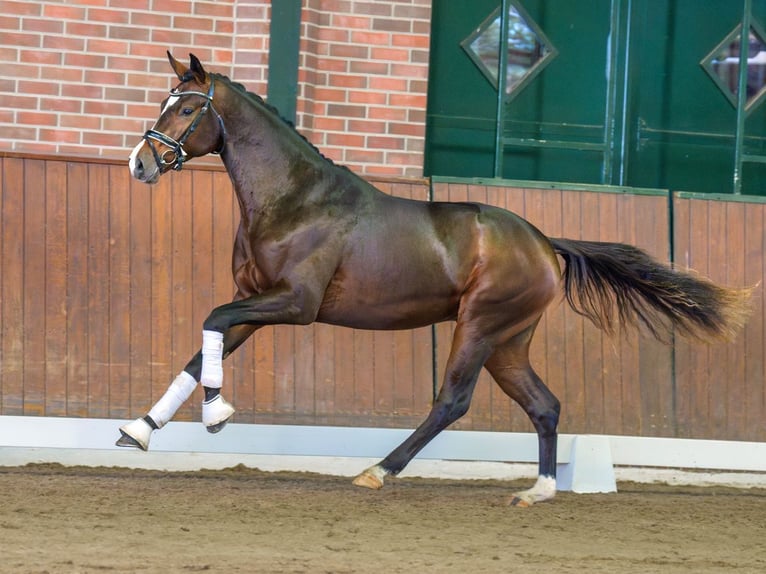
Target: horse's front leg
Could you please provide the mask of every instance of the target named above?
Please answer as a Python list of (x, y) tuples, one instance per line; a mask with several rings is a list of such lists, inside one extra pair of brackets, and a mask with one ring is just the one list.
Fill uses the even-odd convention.
[[(117, 446), (132, 447), (147, 450), (152, 432), (161, 428), (170, 421), (181, 406), (192, 394), (202, 376), (203, 357), (205, 352), (204, 340), (203, 349), (195, 354), (180, 374), (173, 380), (164, 394), (152, 407), (146, 415), (120, 427), (121, 437), (116, 441)], [(205, 395), (202, 408), (202, 420), (209, 432), (219, 432), (234, 413), (234, 408), (220, 396), (220, 384), (209, 388), (202, 379)], [(219, 363), (245, 341), (258, 327), (253, 325), (238, 325), (228, 330), (215, 350), (219, 357)], [(211, 354), (211, 348), (206, 351)]]

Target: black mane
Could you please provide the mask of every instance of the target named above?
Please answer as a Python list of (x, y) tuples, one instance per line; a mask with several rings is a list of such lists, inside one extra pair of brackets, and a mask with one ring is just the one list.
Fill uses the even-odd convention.
[(231, 80), (228, 76), (217, 73), (210, 73), (212, 77), (219, 80), (223, 80), (246, 98), (251, 100), (257, 105), (262, 107), (277, 117), (305, 142), (312, 149), (323, 159), (336, 167), (351, 171), (347, 166), (337, 164), (330, 158), (326, 156), (304, 135), (298, 130), (293, 122), (283, 117), (277, 108), (269, 103), (259, 95), (250, 91), (241, 83)]

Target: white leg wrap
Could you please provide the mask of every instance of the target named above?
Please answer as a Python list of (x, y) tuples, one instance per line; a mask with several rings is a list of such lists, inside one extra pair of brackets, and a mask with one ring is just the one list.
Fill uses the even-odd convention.
[(157, 425), (160, 428), (170, 421), (174, 415), (184, 402), (190, 397), (197, 385), (197, 381), (192, 376), (183, 370), (173, 381), (165, 393), (160, 399), (151, 409), (148, 414)]
[(222, 388), (223, 378), (222, 360), (223, 352), (223, 333), (207, 330), (203, 330), (202, 357), (202, 368), (200, 381), (204, 387), (218, 388)]
[(552, 499), (556, 493), (556, 478), (543, 475), (539, 475), (535, 485), (530, 489), (515, 494), (512, 504), (520, 506), (530, 506), (536, 503)]

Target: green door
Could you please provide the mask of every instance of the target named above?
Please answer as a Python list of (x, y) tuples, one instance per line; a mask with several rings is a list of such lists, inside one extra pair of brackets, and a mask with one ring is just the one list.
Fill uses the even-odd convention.
[[(510, 15), (509, 56), (510, 61), (514, 34), (540, 42), (537, 49), (524, 54), (530, 74), (504, 98), (502, 178), (565, 182), (600, 183), (722, 193), (732, 193), (735, 168), (742, 157), (742, 193), (765, 194), (763, 157), (766, 153), (766, 108), (759, 95), (766, 82), (766, 43), (760, 23), (766, 23), (766, 0), (750, 0), (752, 19), (748, 58), (748, 107), (740, 126), (737, 112), (738, 26), (743, 19), (745, 0), (510, 0), (518, 20)], [(494, 177), (497, 109), (497, 61), (486, 63), (471, 50), (494, 33), (496, 47), (500, 33), (488, 30), (501, 5), (498, 0), (476, 0), (470, 3), (434, 0), (425, 170), (429, 176)], [(739, 151), (735, 153), (738, 126), (743, 136)]]

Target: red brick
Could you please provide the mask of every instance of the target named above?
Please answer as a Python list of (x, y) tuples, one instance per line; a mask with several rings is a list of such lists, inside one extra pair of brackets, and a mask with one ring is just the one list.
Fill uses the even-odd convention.
[(371, 59), (375, 60), (379, 60), (403, 62), (408, 62), (410, 58), (410, 53), (408, 50), (383, 47), (372, 47), (370, 55)]
[(198, 15), (209, 16), (220, 18), (229, 18), (233, 17), (234, 8), (234, 4), (230, 2), (196, 2), (194, 5), (194, 13)]
[(353, 8), (355, 13), (373, 16), (391, 16), (393, 7), (391, 2), (370, 1), (366, 2), (362, 2), (356, 1)]
[(386, 133), (386, 123), (382, 121), (376, 121), (353, 119), (349, 119), (347, 126), (348, 131), (352, 132), (368, 134), (382, 134)]
[(334, 44), (329, 47), (329, 55), (338, 58), (347, 58), (366, 59), (369, 57), (370, 51), (368, 47), (366, 46), (347, 44)]
[(430, 45), (430, 38), (426, 35), (404, 34), (392, 34), (391, 39), (392, 46), (403, 47), (420, 48), (427, 49)]
[(171, 30), (153, 29), (151, 36), (151, 42), (168, 45), (191, 45), (192, 36), (190, 32)]
[(127, 119), (120, 117), (107, 117), (103, 119), (103, 129), (107, 131), (116, 131), (125, 134), (141, 134), (144, 130), (144, 121), (141, 119)]
[(58, 52), (49, 52), (37, 50), (21, 50), (18, 61), (24, 63), (49, 65), (56, 66), (60, 66), (62, 61), (62, 53)]
[(392, 134), (415, 137), (423, 137), (425, 129), (423, 124), (411, 123), (401, 123), (391, 122), (388, 127), (388, 132)]
[(169, 28), (172, 24), (172, 17), (168, 15), (148, 12), (133, 12), (130, 17), (130, 23), (134, 25), (141, 26), (148, 28)]
[(426, 94), (420, 94), (392, 93), (389, 97), (389, 103), (391, 106), (415, 108), (426, 108)]
[(386, 106), (388, 107), (370, 107), (368, 111), (368, 117), (371, 119), (392, 121), (406, 121), (407, 117), (407, 108), (397, 108)]
[(419, 20), (422, 21), (430, 22), (431, 18), (431, 12), (430, 1), (427, 6), (410, 6), (399, 4), (394, 7), (394, 16), (415, 21)]
[(107, 59), (107, 67), (110, 69), (129, 71), (147, 71), (147, 64), (145, 59), (137, 58), (114, 56), (109, 56)]
[(341, 89), (320, 87), (316, 87), (314, 93), (314, 99), (319, 101), (340, 102), (346, 102), (346, 91)]
[(214, 20), (208, 18), (204, 18), (189, 16), (176, 16), (173, 21), (173, 26), (177, 28), (181, 28), (185, 30), (190, 30), (212, 31)]
[(325, 138), (327, 145), (347, 148), (352, 147), (365, 147), (365, 137), (366, 136), (346, 133), (327, 133)]
[[(321, 41), (344, 43), (349, 42), (349, 32), (346, 30), (331, 28), (322, 28), (318, 30), (317, 39)], [(365, 42), (355, 42), (352, 38), (352, 42), (357, 43), (367, 43)]]
[(383, 46), (389, 46), (390, 44), (391, 34), (384, 32), (354, 31), (351, 34), (351, 42), (357, 44), (361, 44)]
[(84, 53), (64, 53), (64, 66), (87, 68), (103, 69), (105, 67), (106, 57), (101, 55), (97, 55)]
[(69, 36), (43, 36), (42, 48), (57, 50), (63, 52), (83, 52), (85, 49), (85, 40), (82, 38), (76, 38)]
[(94, 115), (71, 115), (65, 114), (60, 117), (60, 122), (59, 126), (63, 128), (73, 128), (81, 130), (99, 130), (101, 127), (101, 117)]
[(367, 147), (371, 149), (401, 150), (405, 149), (405, 141), (401, 137), (369, 136), (367, 139)]
[(357, 118), (362, 118), (366, 117), (366, 107), (346, 104), (329, 104), (327, 107), (327, 115), (340, 117)]
[(86, 9), (84, 8), (62, 4), (44, 4), (42, 13), (44, 17), (49, 18), (63, 20), (86, 20)]
[(151, 6), (151, 0), (109, 0), (109, 6), (113, 8), (122, 8), (130, 10), (149, 10)]
[(109, 29), (109, 38), (122, 40), (137, 41), (149, 41), (150, 30), (148, 28), (124, 26), (111, 26)]
[(348, 92), (347, 97), (349, 103), (385, 105), (387, 100), (387, 94), (379, 91), (355, 91), (357, 90)]
[(54, 112), (61, 112), (71, 114), (78, 114), (82, 112), (83, 102), (80, 100), (57, 98), (42, 98), (40, 101), (40, 108), (43, 109)]
[(378, 90), (388, 92), (397, 91), (402, 92), (407, 90), (407, 80), (398, 78), (394, 78), (383, 76), (379, 76), (370, 78), (369, 85), (370, 89)]
[(206, 46), (224, 48), (229, 48), (232, 44), (231, 38), (217, 34), (207, 34), (194, 31), (192, 43), (195, 47), (201, 45)]
[(126, 75), (121, 72), (115, 72), (107, 70), (86, 70), (84, 77), (86, 83), (90, 83), (104, 85), (110, 85), (123, 86), (126, 82)]
[(44, 128), (39, 130), (39, 139), (44, 142), (67, 143), (71, 144), (80, 142), (80, 130), (46, 129)]
[(127, 53), (129, 45), (128, 42), (115, 40), (95, 39), (89, 39), (87, 42), (87, 50), (91, 53), (95, 52), (97, 53), (118, 54), (122, 55)]
[(104, 89), (100, 86), (80, 84), (66, 84), (62, 86), (62, 95), (63, 97), (99, 99), (103, 98), (104, 93)]
[(0, 13), (7, 15), (14, 14), (14, 15), (33, 16), (39, 16), (42, 11), (42, 3), (25, 1), (12, 1), (0, 0)]
[(400, 19), (376, 18), (373, 21), (372, 29), (382, 31), (406, 33), (411, 31), (411, 21)]
[(5, 127), (0, 134), (0, 138), (15, 140), (33, 140), (37, 139), (37, 129), (13, 124)]
[(97, 24), (89, 22), (66, 22), (66, 34), (75, 36), (96, 37), (101, 38), (106, 36), (108, 28), (103, 24)]
[(349, 66), (349, 71), (352, 73), (366, 75), (364, 74), (377, 75), (387, 75), (389, 72), (389, 64), (384, 62), (362, 61), (350, 61)]
[(83, 72), (81, 68), (63, 67), (55, 67), (43, 66), (40, 70), (40, 78), (58, 82), (62, 87), (68, 83), (75, 82), (81, 82), (83, 77)]
[(16, 119), (17, 123), (22, 124), (42, 126), (57, 126), (58, 117), (57, 114), (37, 111), (33, 111), (19, 110), (16, 115)]
[(59, 91), (59, 83), (38, 81), (20, 80), (18, 83), (18, 91), (28, 95), (58, 95)]
[(338, 13), (333, 13), (331, 19), (331, 26), (338, 28), (345, 28), (361, 30), (367, 30), (371, 28), (372, 19), (368, 17), (363, 17)]
[(6, 32), (4, 31), (2, 35), (2, 42), (6, 45), (20, 47), (40, 47), (42, 42), (42, 38), (39, 34), (15, 32)]
[(382, 163), (384, 158), (384, 152), (378, 151), (351, 149), (347, 149), (344, 155), (344, 161), (362, 163)]
[(234, 35), (234, 23), (230, 20), (216, 20), (214, 25), (214, 29), (216, 33), (223, 34)]
[(428, 74), (428, 68), (425, 66), (394, 63), (395, 64), (391, 64), (391, 75), (411, 78), (426, 79)]
[(422, 155), (415, 152), (386, 152), (386, 162), (397, 165), (418, 165), (422, 164)]
[(319, 60), (317, 64), (316, 69), (324, 71), (344, 72), (348, 71), (348, 60), (329, 58), (324, 58)]
[(61, 34), (64, 30), (64, 22), (59, 20), (49, 19), (36, 19), (24, 18), (22, 22), (22, 30), (29, 32), (39, 32), (49, 34)]
[(9, 63), (3, 63), (3, 75), (13, 78), (28, 78), (37, 79), (40, 75), (41, 67), (36, 65), (17, 64)]
[(122, 134), (118, 134), (98, 132), (84, 132), (82, 140), (83, 144), (99, 146), (124, 147), (124, 139)]

